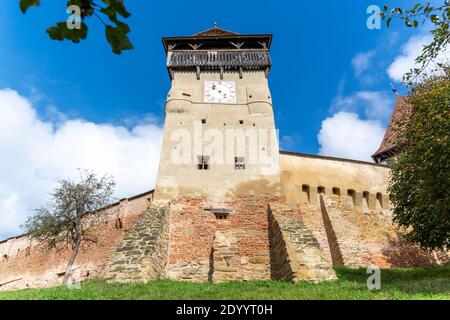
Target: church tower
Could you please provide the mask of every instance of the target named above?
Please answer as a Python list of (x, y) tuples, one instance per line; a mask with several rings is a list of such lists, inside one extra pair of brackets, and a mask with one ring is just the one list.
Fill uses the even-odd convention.
[(242, 35), (215, 27), (192, 36), (174, 37), (166, 37), (162, 38), (167, 57), (167, 67), (171, 82), (171, 88), (165, 106), (165, 122), (161, 156), (155, 194), (156, 200), (172, 200), (180, 197), (205, 196), (214, 201), (219, 202), (241, 196), (260, 194), (282, 196), (279, 167), (279, 152), (272, 103), (272, 99), (268, 84), (268, 79), (271, 63), (269, 52), (272, 36), (268, 34)]
[(316, 238), (300, 221), (300, 211), (286, 204), (281, 181), (279, 162), (280, 155), (275, 127), (271, 93), (268, 84), (271, 61), (269, 53), (272, 35), (241, 35), (215, 27), (191, 36), (162, 38), (167, 57), (167, 69), (172, 83), (165, 106), (165, 120), (161, 156), (153, 202), (125, 236), (123, 243), (117, 247), (110, 278), (116, 281), (146, 281), (158, 278), (195, 281), (213, 281), (279, 279), (331, 279), (335, 276)]

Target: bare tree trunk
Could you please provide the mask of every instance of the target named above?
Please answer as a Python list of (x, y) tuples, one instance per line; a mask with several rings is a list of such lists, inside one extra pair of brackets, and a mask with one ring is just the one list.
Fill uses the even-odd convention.
[(79, 250), (79, 248), (81, 243), (81, 239), (82, 238), (78, 239), (74, 246), (69, 260), (67, 265), (63, 281), (63, 285), (66, 285), (67, 283), (72, 270), (72, 268)]

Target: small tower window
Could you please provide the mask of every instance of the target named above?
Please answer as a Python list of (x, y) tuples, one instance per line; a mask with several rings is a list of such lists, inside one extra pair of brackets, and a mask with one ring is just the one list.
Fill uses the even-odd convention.
[(244, 121), (243, 120), (239, 120), (239, 124), (242, 124), (240, 125), (244, 124)]
[(208, 170), (209, 168), (209, 163), (210, 157), (208, 156), (198, 156), (198, 165), (197, 165), (199, 170)]
[(206, 123), (206, 119), (201, 119), (201, 123), (204, 124)]
[(245, 162), (244, 157), (235, 157), (235, 170), (245, 170)]

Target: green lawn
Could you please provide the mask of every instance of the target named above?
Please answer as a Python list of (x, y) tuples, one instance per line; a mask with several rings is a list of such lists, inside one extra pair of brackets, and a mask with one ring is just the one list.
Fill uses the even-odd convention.
[(9, 299), (443, 299), (450, 300), (450, 265), (428, 268), (412, 268), (388, 270), (381, 270), (381, 290), (371, 291), (366, 288), (366, 280), (368, 276), (365, 269), (350, 269), (342, 268), (336, 269), (339, 280), (327, 282), (315, 283), (300, 282), (296, 284), (279, 281), (264, 281), (234, 282), (217, 284), (209, 283), (195, 283), (164, 280), (156, 281), (146, 284), (107, 284), (102, 280), (95, 280), (82, 283), (80, 289), (74, 289), (70, 290), (64, 286), (45, 289), (28, 289), (20, 291), (0, 293), (0, 300)]

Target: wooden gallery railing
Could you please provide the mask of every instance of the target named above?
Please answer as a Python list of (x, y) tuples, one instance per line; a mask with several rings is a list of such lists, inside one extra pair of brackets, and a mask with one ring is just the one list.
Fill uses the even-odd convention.
[(271, 66), (271, 61), (269, 51), (264, 49), (258, 50), (241, 50), (237, 51), (225, 50), (210, 51), (204, 50), (181, 50), (169, 51), (167, 57), (167, 67), (169, 71), (178, 69), (197, 70), (197, 74), (202, 70), (219, 70), (223, 73), (223, 70), (239, 70), (242, 74), (242, 70), (265, 70), (267, 73)]

